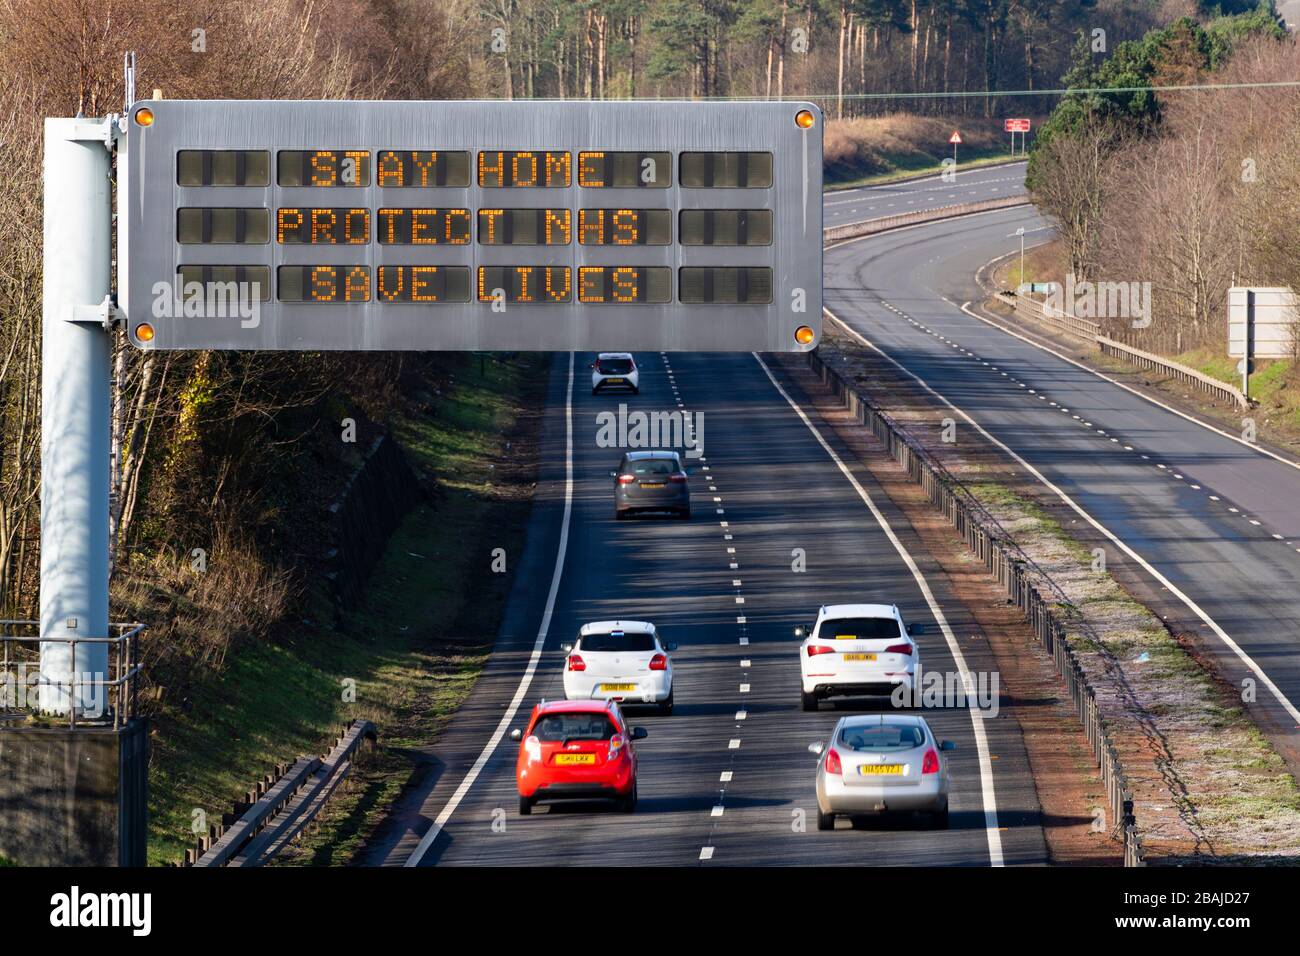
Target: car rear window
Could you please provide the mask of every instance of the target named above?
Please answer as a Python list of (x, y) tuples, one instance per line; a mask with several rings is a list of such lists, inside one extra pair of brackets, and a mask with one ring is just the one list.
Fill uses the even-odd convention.
[(603, 359), (598, 361), (597, 365), (598, 371), (604, 374), (624, 374), (629, 373), (633, 367), (632, 361), (625, 359)]
[(532, 734), (544, 742), (559, 742), (589, 740), (608, 740), (615, 732), (615, 728), (606, 715), (602, 713), (553, 713), (542, 716), (533, 728)]
[(652, 651), (656, 649), (653, 635), (647, 632), (590, 633), (580, 638), (579, 650), (594, 652), (614, 652), (618, 651), (635, 652)]
[(639, 476), (663, 476), (672, 474), (675, 470), (675, 463), (670, 459), (643, 459), (630, 461), (629, 465), (632, 474)]
[(823, 620), (817, 636), (827, 639), (854, 639), (869, 640), (892, 639), (900, 636), (900, 627), (894, 618), (844, 618)]
[(840, 734), (840, 743), (852, 750), (887, 751), (912, 749), (921, 746), (925, 740), (924, 730), (916, 725), (886, 723), (881, 725), (857, 726), (846, 727)]

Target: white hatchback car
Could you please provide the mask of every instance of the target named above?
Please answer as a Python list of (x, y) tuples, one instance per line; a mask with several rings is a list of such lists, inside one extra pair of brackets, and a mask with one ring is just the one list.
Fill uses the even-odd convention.
[(804, 711), (817, 711), (820, 700), (835, 696), (889, 696), (901, 685), (910, 698), (919, 664), (919, 650), (911, 637), (921, 631), (918, 625), (905, 625), (896, 605), (870, 604), (846, 604), (821, 607), (812, 629), (795, 628), (795, 636), (805, 638), (800, 646), (801, 686), (801, 704)]
[(672, 663), (668, 653), (676, 649), (676, 643), (663, 642), (654, 625), (648, 622), (615, 620), (587, 623), (580, 629), (577, 643), (563, 645), (566, 658), (563, 680), (566, 699), (614, 699), (626, 705), (644, 704), (657, 705), (661, 713), (671, 715), (674, 701)]
[(819, 830), (833, 830), (836, 816), (894, 812), (926, 812), (934, 828), (945, 829), (949, 826), (949, 775), (945, 753), (956, 748), (950, 741), (937, 742), (924, 718), (918, 715), (892, 714), (847, 716), (840, 719), (828, 744), (814, 743), (808, 749), (820, 757), (816, 777)]
[(600, 353), (592, 366), (591, 388), (593, 396), (602, 390), (617, 389), (628, 389), (634, 394), (639, 393), (639, 372), (633, 354), (624, 352)]

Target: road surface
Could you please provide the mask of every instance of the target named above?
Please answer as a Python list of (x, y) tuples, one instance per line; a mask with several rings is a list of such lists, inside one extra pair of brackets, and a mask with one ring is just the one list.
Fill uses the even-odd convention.
[(954, 182), (944, 182), (941, 176), (825, 193), (824, 201), (824, 227), (830, 227), (944, 206), (1004, 197), (1023, 193), (1024, 162), (1005, 165), (964, 170), (959, 167)]
[[(862, 703), (799, 710), (796, 625), (810, 622), (822, 602), (898, 602), (906, 619), (928, 626), (919, 640), (924, 668), (952, 671), (953, 657), (914, 576), (860, 495), (752, 355), (642, 355), (640, 396), (591, 395), (585, 373), (590, 356), (579, 356), (572, 396), (572, 499), (566, 527), (564, 500), (569, 356), (556, 356), (543, 428), (540, 482), (519, 575), (493, 655), (470, 698), (433, 749), (434, 772), (395, 812), (366, 862), (436, 865), (612, 864), (640, 865), (869, 864), (971, 865), (1043, 863), (1046, 858), (1037, 802), (1016, 719), (1006, 706), (995, 719), (974, 718), (965, 708), (927, 712), (936, 736), (955, 740), (950, 831), (927, 831), (912, 821), (818, 833), (815, 826), (814, 769), (808, 744), (826, 738), (841, 713), (864, 709)], [(571, 641), (583, 622), (620, 617), (652, 620), (679, 648), (674, 655), (676, 708), (673, 717), (630, 713), (650, 734), (640, 745), (639, 810), (626, 816), (597, 804), (543, 805), (530, 817), (518, 817), (513, 765), (518, 745), (506, 739), (485, 748), (497, 732), (523, 726), (535, 701), (562, 697), (560, 644)], [(620, 451), (596, 446), (596, 414), (625, 402), (631, 410), (674, 410), (679, 402), (704, 418), (704, 457), (690, 462), (694, 520), (613, 520), (610, 471)], [(819, 430), (878, 506), (919, 568), (956, 635), (970, 671), (989, 671), (994, 665), (987, 645), (903, 520), (830, 431)], [(547, 622), (542, 651), (527, 687), (519, 688), (538, 640), (539, 621)], [(562, 547), (564, 560), (548, 618), (554, 559)], [(986, 730), (988, 760), (981, 760), (973, 721)], [(807, 573), (791, 571), (795, 548), (806, 551)], [(502, 720), (516, 696), (522, 702), (514, 719)], [(435, 839), (428, 839), (431, 821), (441, 821)]]
[[(1024, 227), (1031, 238), (1045, 235), (1046, 225), (1031, 207), (914, 228), (830, 248), (825, 255), (825, 301), (828, 309), (970, 417), (1042, 475), (1145, 562), (1156, 593), (1171, 595), (1234, 680), (1253, 679), (1261, 706), (1254, 711), (1287, 752), (1296, 745), (1300, 695), (1300, 469), (1195, 422), (975, 318), (960, 306), (980, 297), (972, 277), (991, 258), (1018, 249), (1017, 228)], [(1112, 542), (1107, 551), (1118, 558), (1119, 546)]]

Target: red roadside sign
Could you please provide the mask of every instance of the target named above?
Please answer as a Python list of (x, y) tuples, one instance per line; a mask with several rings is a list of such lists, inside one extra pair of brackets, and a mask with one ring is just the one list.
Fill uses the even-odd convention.
[(950, 137), (948, 142), (955, 145), (963, 142), (960, 132), (956, 130), (954, 130)]
[(1009, 118), (1004, 120), (1004, 131), (1012, 133), (1026, 133), (1030, 131), (1031, 126), (1031, 122), (1029, 118)]

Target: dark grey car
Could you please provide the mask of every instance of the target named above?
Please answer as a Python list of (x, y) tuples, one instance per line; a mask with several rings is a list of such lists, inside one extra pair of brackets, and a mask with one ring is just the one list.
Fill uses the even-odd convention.
[(677, 452), (669, 451), (646, 451), (625, 453), (617, 470), (609, 473), (614, 480), (615, 517), (621, 520), (631, 513), (643, 511), (670, 512), (684, 520), (690, 519), (690, 502), (687, 473)]

